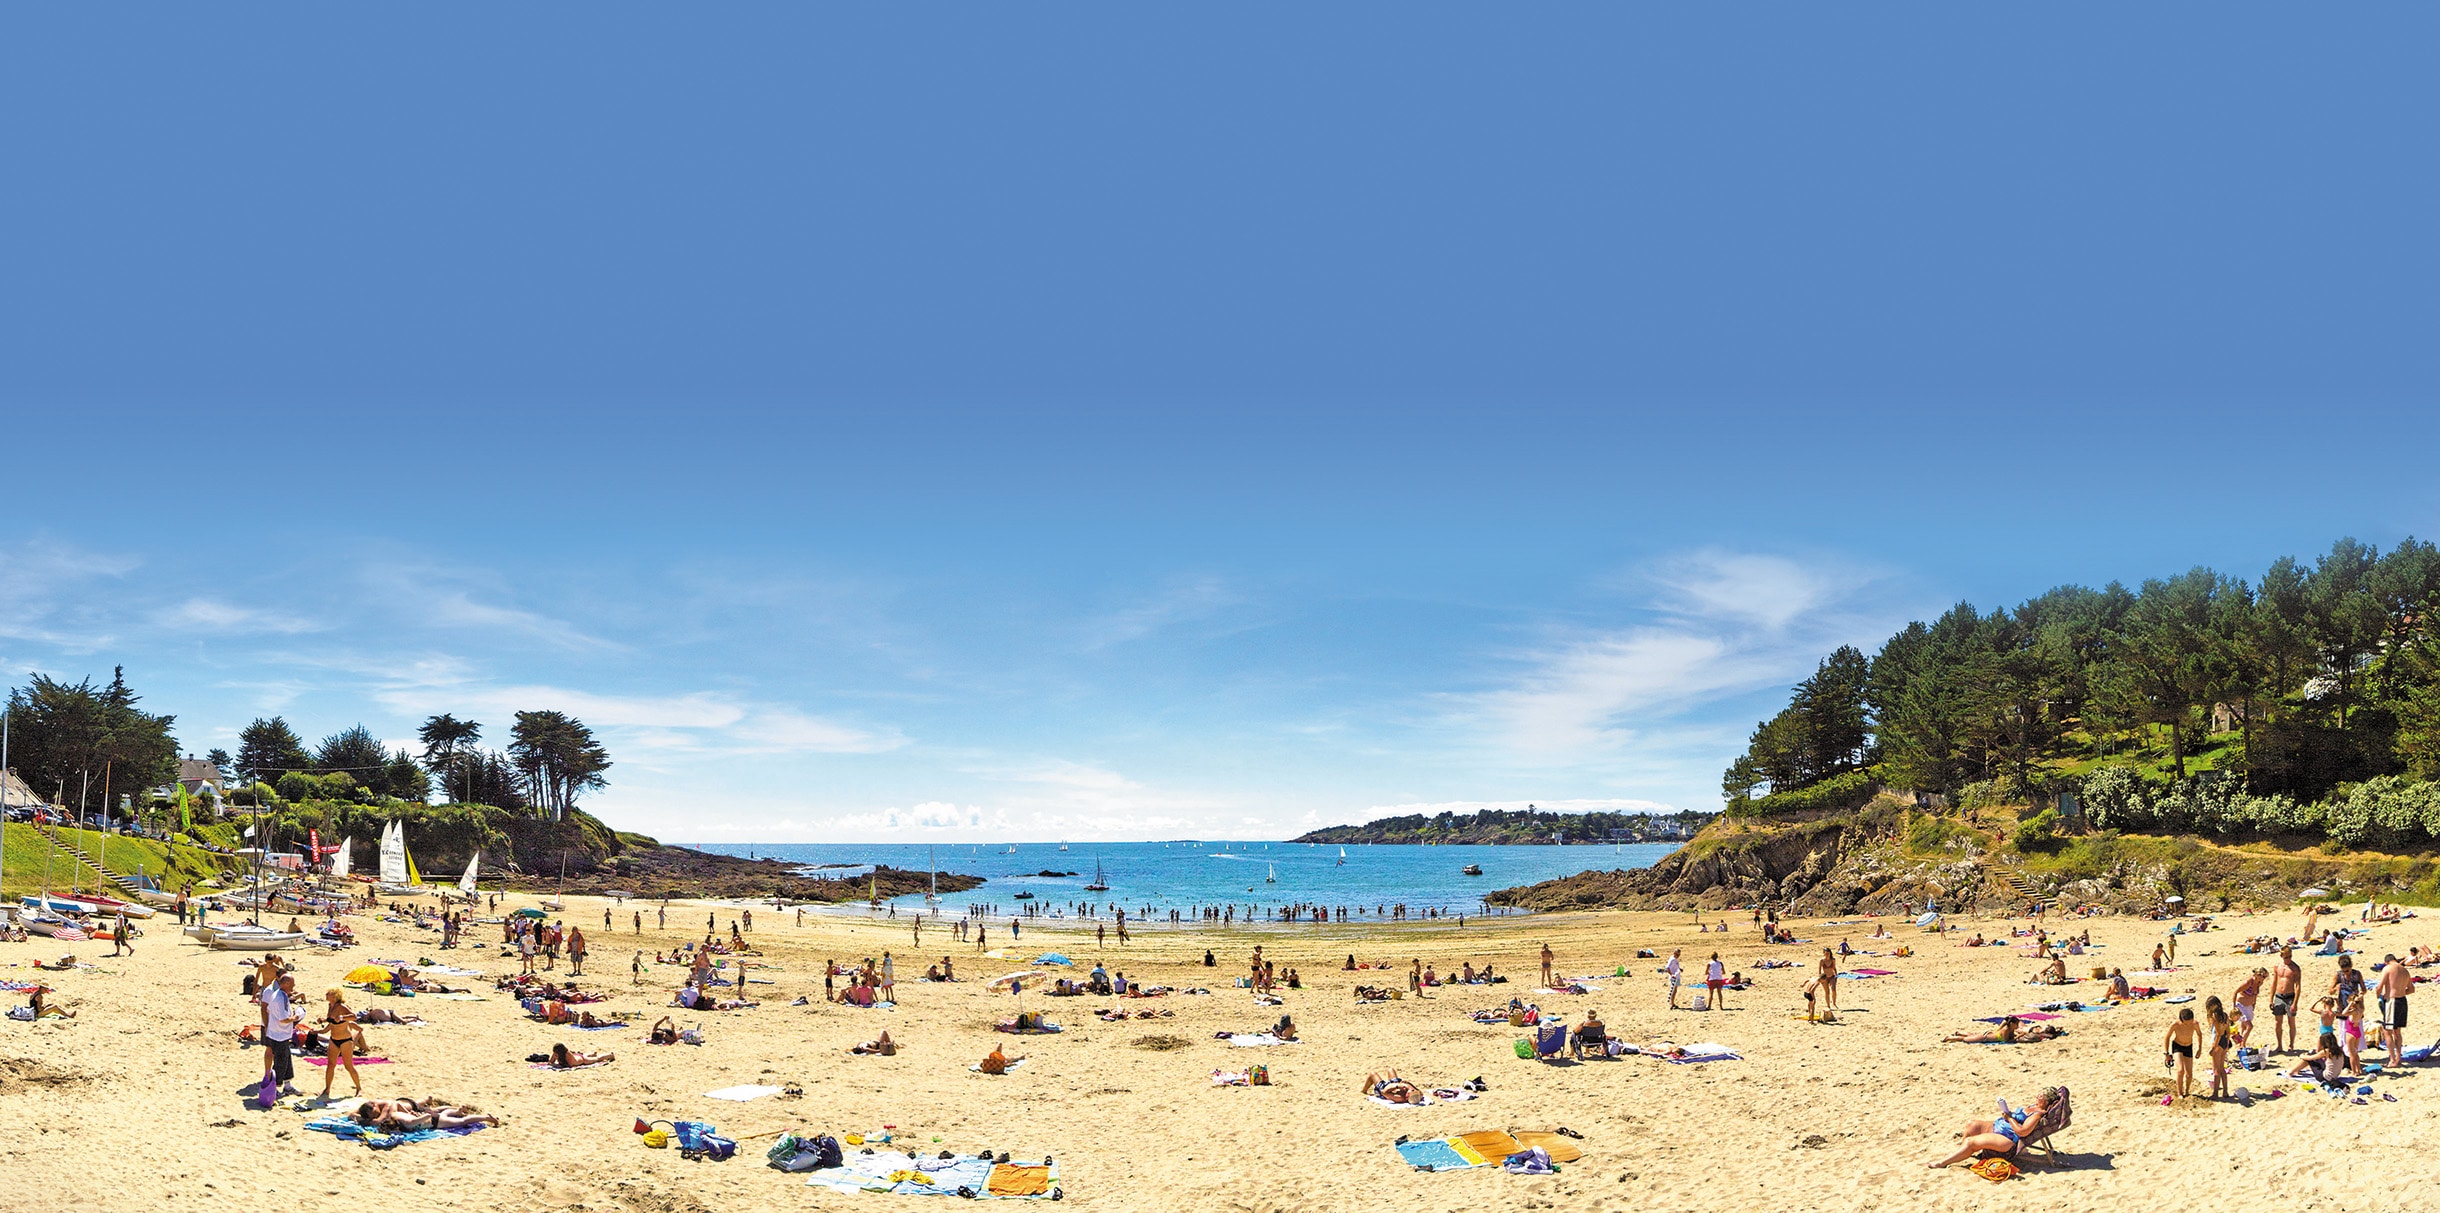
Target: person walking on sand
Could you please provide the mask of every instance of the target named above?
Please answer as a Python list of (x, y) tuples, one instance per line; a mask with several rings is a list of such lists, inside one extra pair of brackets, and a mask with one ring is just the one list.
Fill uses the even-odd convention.
[(2396, 1069), (2402, 1066), (2403, 1032), (2407, 1025), (2409, 996), (2413, 990), (2414, 979), (2394, 953), (2385, 956), (2382, 974), (2376, 989), (2379, 1000), (2379, 1029), (2389, 1068)]
[(2282, 946), (2279, 953), (2279, 960), (2270, 970), (2270, 991), (2274, 1021), (2274, 1051), (2298, 1052), (2296, 1032), (2296, 1007), (2302, 984), (2301, 966), (2294, 961), (2292, 946)]
[(1663, 967), (1667, 982), (1668, 1006), (1671, 1010), (1679, 1009), (1679, 992), (1682, 981), (1681, 949), (1674, 949)]
[(631, 966), (632, 985), (641, 986), (644, 969), (642, 958), (642, 953), (639, 949), (634, 954)]
[(1541, 983), (1544, 988), (1554, 987), (1554, 965), (1555, 955), (1552, 949), (1546, 941), (1540, 949)]
[(570, 976), (581, 976), (588, 947), (580, 928), (571, 928), (566, 945), (571, 964)]
[(1833, 949), (1824, 946), (1817, 968), (1817, 979), (1822, 1009), (1821, 1022), (1834, 1022), (1837, 1017), (1837, 987), (1839, 972)]
[(656, 929), (666, 929), (666, 904), (656, 908)]
[(131, 955), (133, 951), (132, 942), (129, 938), (129, 920), (123, 909), (115, 914), (112, 930), (113, 951), (111, 956), (121, 955), (120, 949), (124, 946), (127, 953)]
[(633, 933), (640, 938), (641, 928), (641, 915), (639, 910), (633, 914)]

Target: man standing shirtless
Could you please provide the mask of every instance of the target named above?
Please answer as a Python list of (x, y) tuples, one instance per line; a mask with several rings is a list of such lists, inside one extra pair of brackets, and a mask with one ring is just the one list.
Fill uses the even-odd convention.
[(2381, 1038), (2387, 1052), (2387, 1065), (2394, 1069), (2402, 1066), (2403, 1031), (2407, 1023), (2408, 997), (2413, 990), (2414, 979), (2395, 954), (2386, 955), (2381, 977), (2375, 990), (2379, 998)]
[(2280, 950), (2278, 963), (2272, 967), (2270, 991), (2274, 1018), (2274, 1051), (2296, 1052), (2296, 1005), (2301, 987), (2301, 967), (2293, 960), (2292, 947), (2283, 946)]

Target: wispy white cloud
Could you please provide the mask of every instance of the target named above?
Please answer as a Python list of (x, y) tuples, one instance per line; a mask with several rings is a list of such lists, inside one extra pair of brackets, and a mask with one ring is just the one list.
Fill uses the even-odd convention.
[(610, 695), (545, 685), (489, 685), (457, 682), (387, 686), (373, 692), (376, 699), (397, 712), (414, 715), (444, 712), (506, 720), (518, 711), (555, 710), (566, 712), (599, 729), (618, 732), (628, 745), (665, 754), (876, 753), (902, 747), (908, 740), (895, 731), (859, 728), (786, 708), (743, 702), (705, 691), (669, 696)]
[(1688, 721), (1689, 714), (1723, 699), (1799, 680), (1835, 644), (1885, 633), (1890, 616), (1862, 599), (1877, 577), (1849, 564), (1710, 550), (1669, 559), (1625, 582), (1645, 594), (1630, 612), (1644, 621), (1609, 627), (1553, 627), (1546, 642), (1519, 655), (1506, 685), (1461, 700), (1465, 712), (1513, 756), (1530, 762), (1615, 761), (1682, 750), (1689, 737), (1720, 737), (1718, 722)]
[(1140, 640), (1172, 625), (1207, 618), (1246, 600), (1219, 577), (1201, 576), (1181, 579), (1152, 596), (1114, 612), (1086, 619), (1084, 630), (1084, 647), (1089, 650), (1106, 648)]
[(150, 618), (156, 626), (172, 630), (238, 634), (253, 633), (295, 634), (323, 630), (325, 626), (301, 617), (268, 610), (244, 607), (204, 597), (192, 597), (181, 603), (154, 611)]
[(496, 577), (462, 570), (403, 565), (367, 565), (362, 572), (363, 580), (382, 594), (392, 606), (401, 609), (412, 626), (503, 638), (531, 640), (570, 650), (625, 651), (627, 646), (592, 634), (569, 621), (524, 608), (477, 599), (477, 588), (487, 588), (494, 597), (505, 594)]
[(107, 613), (97, 608), (91, 591), (96, 583), (121, 579), (141, 566), (134, 556), (98, 552), (37, 539), (0, 548), (0, 638), (23, 640), (79, 655), (110, 646), (117, 638)]

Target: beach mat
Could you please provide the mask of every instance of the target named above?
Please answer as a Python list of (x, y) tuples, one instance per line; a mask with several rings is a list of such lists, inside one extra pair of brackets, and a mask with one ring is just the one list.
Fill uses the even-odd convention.
[(1512, 1133), (1519, 1146), (1526, 1149), (1542, 1148), (1554, 1164), (1578, 1161), (1583, 1157), (1583, 1150), (1572, 1140), (1556, 1132), (1526, 1131), (1519, 1130)]
[(1452, 1140), (1461, 1147), (1491, 1162), (1496, 1162), (1525, 1149), (1514, 1136), (1504, 1131), (1496, 1130), (1486, 1130), (1455, 1135)]
[(1033, 1198), (1047, 1196), (1051, 1190), (1053, 1179), (1053, 1168), (1047, 1165), (1029, 1165), (1008, 1163), (994, 1165), (985, 1188), (985, 1195), (994, 1198)]

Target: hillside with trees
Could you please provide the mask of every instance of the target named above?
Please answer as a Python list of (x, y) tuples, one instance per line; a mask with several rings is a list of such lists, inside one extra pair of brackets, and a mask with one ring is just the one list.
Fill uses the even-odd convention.
[(2440, 652), (2432, 628), (2440, 600), (2440, 551), (2411, 537), (2386, 552), (2346, 538), (2310, 564), (2282, 557), (2252, 582), (2201, 567), (2132, 588), (2065, 586), (1988, 613), (1962, 602), (1931, 622), (1909, 623), (1869, 657), (1851, 647), (1829, 654), (1778, 714), (1759, 724), (1722, 779), (1730, 813), (1751, 808), (1759, 791), (1783, 796), (1858, 772), (1950, 805), (2020, 803), (2066, 827), (2330, 840), (2337, 845), (2428, 850), (2440, 836)]

